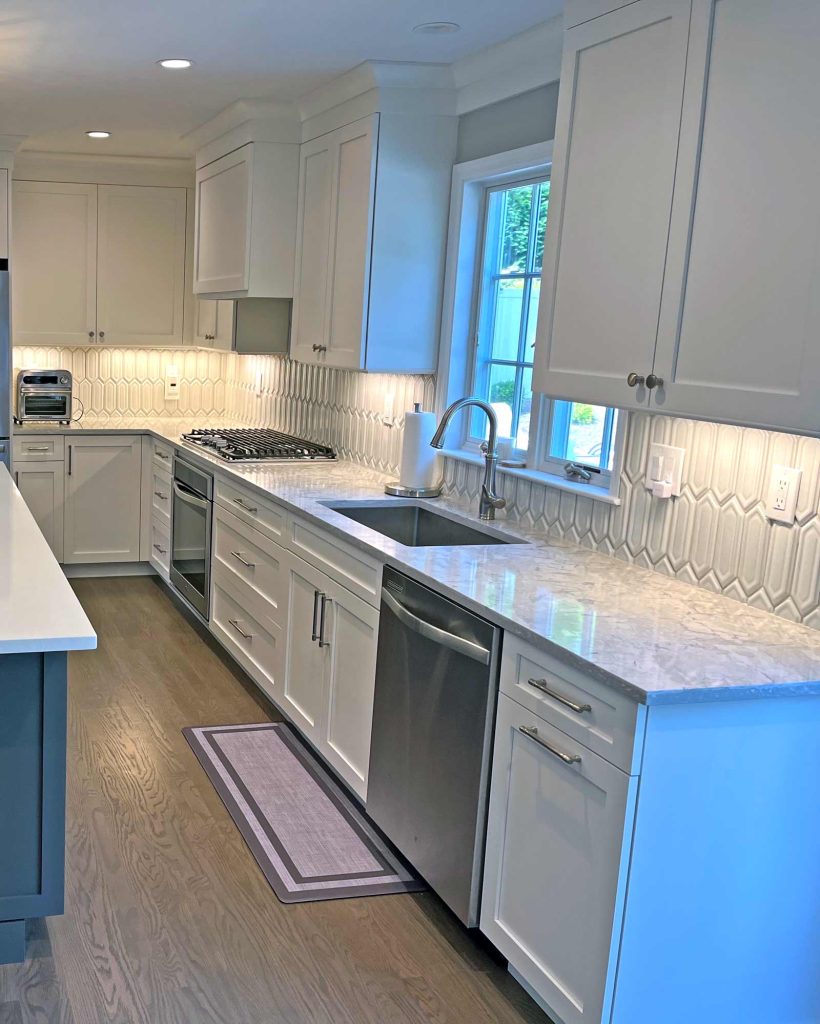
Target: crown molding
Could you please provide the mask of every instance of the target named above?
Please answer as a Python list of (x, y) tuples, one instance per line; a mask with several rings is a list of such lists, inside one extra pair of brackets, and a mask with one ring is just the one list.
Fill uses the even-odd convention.
[(427, 63), (380, 61), (366, 61), (321, 86), (297, 100), (297, 105), (302, 122), (315, 118), (340, 105), (375, 90), (388, 94), (393, 90), (413, 90), (417, 96), (421, 94), (435, 95), (445, 106), (453, 88), (451, 65)]
[(560, 76), (564, 29), (563, 16), (559, 15), (507, 40), (461, 59), (451, 66), (457, 97), (457, 113), (462, 114), (531, 90), (558, 80)]
[(226, 152), (250, 141), (292, 143), (297, 144), (302, 140), (299, 113), (295, 104), (275, 100), (239, 99), (206, 122), (182, 136), (181, 140), (197, 151), (197, 165), (201, 166), (199, 152), (222, 140), (220, 148)]

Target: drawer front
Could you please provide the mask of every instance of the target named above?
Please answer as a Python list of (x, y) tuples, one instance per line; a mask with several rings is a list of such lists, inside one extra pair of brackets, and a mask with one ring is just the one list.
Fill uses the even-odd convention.
[(544, 720), (580, 742), (629, 774), (638, 774), (640, 770), (640, 754), (645, 708), (626, 696), (508, 633), (504, 640), (501, 669), (500, 690)]
[(217, 570), (212, 585), (210, 627), (212, 632), (258, 685), (271, 699), (276, 700), (283, 681), (285, 629), (266, 616), (249, 611), (248, 591), (243, 584), (237, 584), (224, 573)]
[(32, 435), (27, 437), (16, 436), (13, 440), (13, 457), (15, 461), (27, 462), (34, 461), (64, 461), (64, 437), (57, 435), (50, 436), (46, 435), (38, 436)]
[(215, 508), (215, 523), (213, 556), (215, 574), (243, 583), (258, 600), (267, 605), (267, 614), (281, 624), (287, 604), (287, 571), (282, 559), (286, 550), (218, 504)]
[(268, 537), (281, 542), (285, 535), (285, 511), (272, 502), (268, 501), (249, 490), (226, 480), (217, 478), (215, 487), (216, 501), (246, 523), (253, 526)]
[(169, 445), (153, 438), (152, 443), (152, 455), (153, 463), (155, 468), (166, 472), (172, 475), (173, 469), (173, 448)]
[(149, 559), (150, 563), (157, 569), (164, 578), (168, 578), (170, 567), (170, 531), (169, 524), (159, 517), (154, 516), (151, 523), (151, 545)]
[(158, 519), (167, 524), (167, 528), (170, 529), (172, 502), (172, 476), (164, 470), (155, 470), (152, 475), (152, 488), (151, 501), (153, 518)]
[(379, 607), (382, 571), (381, 563), (371, 558), (327, 532), (303, 519), (293, 516), (290, 525), (290, 545), (293, 550), (351, 591), (375, 607)]

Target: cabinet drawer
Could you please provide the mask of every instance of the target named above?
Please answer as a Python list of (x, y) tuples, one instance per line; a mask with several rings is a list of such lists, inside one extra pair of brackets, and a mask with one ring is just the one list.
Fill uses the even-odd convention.
[(643, 729), (645, 708), (626, 696), (508, 633), (504, 640), (501, 669), (500, 688), (502, 692), (629, 774), (639, 774), (640, 767), (640, 735)]
[(170, 530), (172, 502), (172, 476), (164, 470), (155, 470), (152, 475), (152, 491), (151, 495), (152, 517), (165, 523)]
[(160, 573), (164, 578), (168, 577), (170, 566), (170, 525), (158, 516), (153, 516), (151, 524), (151, 545), (149, 557), (149, 561)]
[(13, 460), (22, 462), (39, 461), (64, 461), (64, 437), (59, 435), (50, 436), (46, 435), (38, 436), (31, 435), (26, 437), (16, 436), (13, 440)]
[(173, 469), (173, 448), (165, 443), (152, 438), (152, 456), (154, 467), (171, 474)]
[(354, 593), (375, 607), (379, 607), (382, 571), (382, 564), (327, 532), (298, 517), (293, 516), (290, 525), (290, 545), (293, 550)]
[(278, 506), (243, 487), (219, 478), (216, 481), (216, 501), (222, 505), (243, 521), (253, 526), (270, 538), (281, 541), (285, 533), (285, 512)]
[(267, 616), (249, 610), (248, 589), (242, 584), (237, 584), (228, 578), (224, 572), (217, 571), (213, 580), (211, 600), (211, 631), (268, 696), (275, 699), (282, 684), (284, 665), (284, 645), (285, 633), (282, 627)]
[(223, 507), (216, 505), (215, 510), (215, 524), (213, 557), (215, 575), (239, 581), (252, 591), (256, 598), (267, 606), (267, 613), (276, 621), (281, 622), (287, 602), (287, 572), (282, 560), (286, 551)]

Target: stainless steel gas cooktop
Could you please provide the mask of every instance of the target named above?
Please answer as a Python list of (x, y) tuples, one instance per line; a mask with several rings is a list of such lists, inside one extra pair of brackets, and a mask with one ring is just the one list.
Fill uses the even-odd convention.
[(218, 428), (214, 429), (197, 429), (182, 435), (183, 441), (190, 446), (205, 450), (214, 455), (231, 462), (280, 461), (321, 461), (334, 460), (337, 456), (332, 448), (270, 429), (252, 429)]

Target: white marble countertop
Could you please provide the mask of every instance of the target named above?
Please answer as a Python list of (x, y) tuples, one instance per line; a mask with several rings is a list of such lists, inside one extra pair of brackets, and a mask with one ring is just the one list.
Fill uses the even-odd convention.
[[(384, 499), (384, 477), (351, 463), (230, 465), (185, 446), (219, 473), (232, 478), (314, 520), (366, 552), (412, 576), (574, 666), (648, 704), (790, 696), (820, 695), (820, 632), (707, 591), (575, 545), (547, 538), (543, 533), (524, 532), (498, 518), (494, 528), (528, 541), (524, 544), (468, 547), (408, 548), (358, 524), (321, 504), (331, 500)], [(193, 426), (219, 425), (166, 420), (86, 422), (63, 430), (109, 432), (128, 430), (150, 433), (173, 444), (180, 444), (179, 434)], [(477, 511), (445, 498), (426, 503), (479, 526)], [(62, 432), (46, 426), (18, 428), (19, 432)]]
[(15, 487), (5, 465), (0, 462), (0, 654), (65, 651), (96, 648), (96, 634), (23, 499)]

